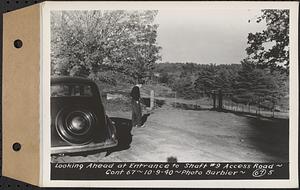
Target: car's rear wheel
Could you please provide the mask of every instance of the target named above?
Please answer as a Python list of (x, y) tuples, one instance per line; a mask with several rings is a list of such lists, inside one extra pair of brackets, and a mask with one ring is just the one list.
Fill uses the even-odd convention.
[(68, 143), (80, 145), (90, 143), (93, 139), (93, 135), (95, 130), (96, 120), (95, 114), (90, 110), (89, 109), (78, 106), (72, 106), (74, 107), (70, 107), (62, 109), (57, 115), (56, 120), (56, 129), (61, 138), (68, 142)]

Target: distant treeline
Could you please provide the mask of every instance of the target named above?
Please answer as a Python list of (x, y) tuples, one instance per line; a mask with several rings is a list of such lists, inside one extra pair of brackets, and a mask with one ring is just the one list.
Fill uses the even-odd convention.
[(209, 64), (181, 63), (162, 63), (156, 64), (154, 71), (155, 80), (159, 83), (162, 83), (176, 91), (179, 97), (190, 99), (196, 99), (202, 96), (206, 96), (210, 94), (214, 91), (222, 90), (224, 93), (228, 93), (230, 94), (229, 98), (236, 103), (240, 103), (254, 105), (260, 104), (265, 106), (271, 108), (288, 98), (288, 75), (276, 70), (272, 70), (268, 68), (261, 68), (256, 65), (246, 61), (244, 61), (240, 64), (221, 64), (223, 65)]

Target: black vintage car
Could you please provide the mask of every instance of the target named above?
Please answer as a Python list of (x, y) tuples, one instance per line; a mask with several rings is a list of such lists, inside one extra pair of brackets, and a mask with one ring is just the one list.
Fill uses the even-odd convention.
[(56, 77), (51, 79), (51, 154), (61, 154), (95, 150), (104, 149), (117, 146), (118, 142), (116, 136), (116, 129), (112, 121), (108, 117), (105, 112), (98, 87), (94, 82), (88, 79), (76, 77)]

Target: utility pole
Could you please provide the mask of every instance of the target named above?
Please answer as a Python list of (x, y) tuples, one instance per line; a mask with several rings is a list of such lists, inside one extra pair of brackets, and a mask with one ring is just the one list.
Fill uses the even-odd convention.
[(154, 90), (151, 90), (150, 93), (150, 109), (151, 111), (154, 107)]

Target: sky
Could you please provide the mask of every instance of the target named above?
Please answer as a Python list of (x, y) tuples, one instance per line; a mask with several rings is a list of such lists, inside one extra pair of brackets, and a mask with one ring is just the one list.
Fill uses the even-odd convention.
[[(162, 58), (161, 62), (193, 62), (201, 64), (206, 64), (210, 63), (223, 64), (240, 63), (241, 60), (246, 57), (247, 37), (249, 32), (255, 32), (262, 31), (265, 27), (265, 23), (256, 23), (256, 17), (262, 14), (259, 10), (217, 10), (194, 10), (188, 11), (160, 10), (156, 18), (155, 22), (159, 24), (157, 42), (162, 48), (161, 52)], [(249, 18), (252, 22), (248, 22)]]

